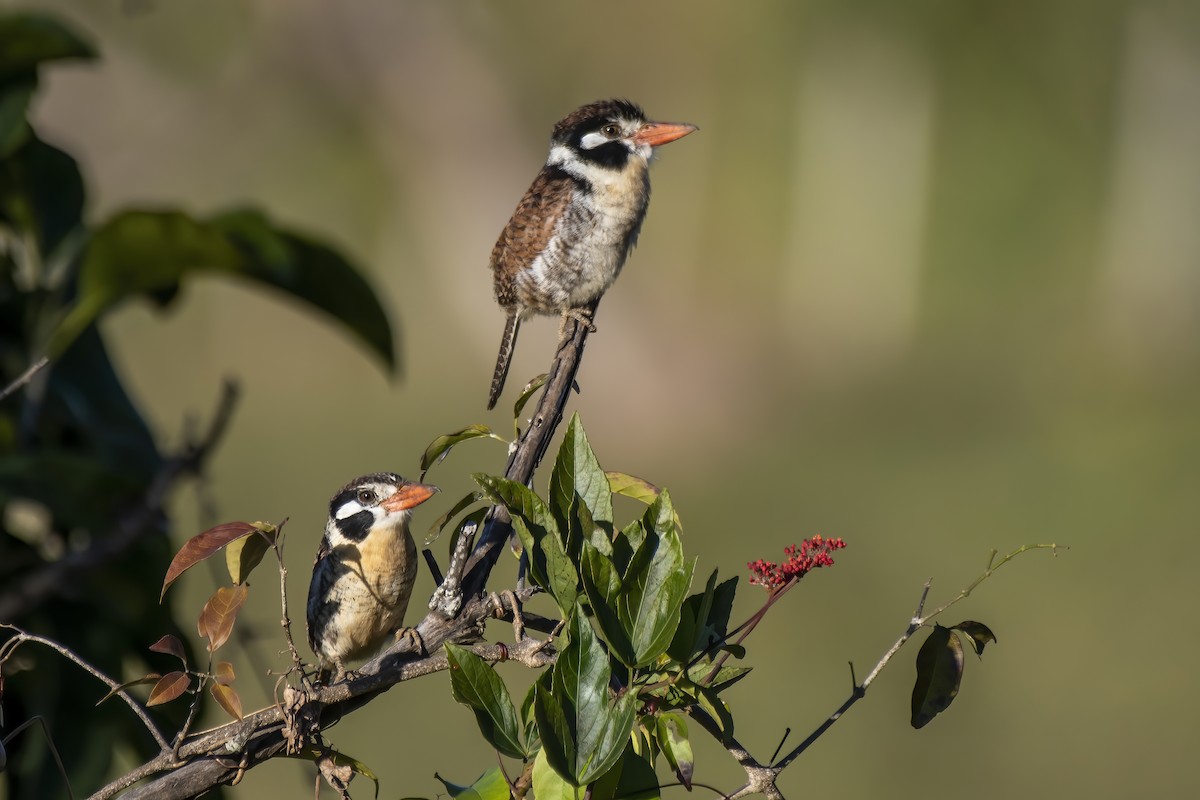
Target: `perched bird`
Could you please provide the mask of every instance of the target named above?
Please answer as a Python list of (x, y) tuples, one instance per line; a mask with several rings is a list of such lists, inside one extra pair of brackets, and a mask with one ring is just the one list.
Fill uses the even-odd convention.
[(338, 491), (332, 498), (326, 528), (316, 556), (307, 603), (308, 640), (323, 670), (335, 670), (338, 680), (346, 674), (345, 661), (371, 657), (395, 630), (398, 635), (410, 633), (412, 629), (399, 629), (410, 598), (417, 569), (416, 547), (407, 527), (411, 510), (439, 491), (434, 486), (411, 482), (394, 473), (376, 473), (357, 478)]
[(505, 382), (522, 315), (531, 313), (560, 314), (590, 324), (590, 308), (613, 283), (635, 243), (646, 212), (650, 193), (648, 166), (655, 147), (674, 141), (696, 130), (696, 126), (648, 121), (642, 109), (628, 100), (599, 100), (576, 110), (554, 125), (549, 156), (496, 242), (491, 255), (496, 300), (507, 315), (487, 407), (493, 409)]

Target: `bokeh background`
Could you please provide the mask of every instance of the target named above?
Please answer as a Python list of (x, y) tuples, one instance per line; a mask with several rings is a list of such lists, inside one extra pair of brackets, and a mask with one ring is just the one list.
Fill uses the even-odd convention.
[[(209, 414), (224, 375), (241, 380), (244, 401), (212, 468), (208, 493), (220, 520), (288, 518), (293, 617), (298, 620), (328, 495), (351, 476), (383, 468), (411, 473), (431, 437), (479, 421), (505, 431), (510, 415), (482, 410), (502, 323), (486, 266), (492, 242), (543, 160), (552, 123), (580, 103), (611, 95), (633, 97), (658, 118), (699, 124), (701, 132), (663, 150), (653, 173), (654, 199), (638, 250), (601, 307), (575, 402), (605, 468), (632, 472), (672, 489), (699, 572), (735, 573), (809, 534), (843, 536), (850, 544), (834, 569), (811, 575), (749, 640), (754, 675), (730, 693), (743, 742), (765, 760), (789, 726), (796, 744), (847, 696), (851, 660), (861, 677), (902, 631), (929, 576), (935, 602), (948, 599), (982, 570), (990, 552), (1042, 541), (1071, 545), (1070, 552), (1025, 554), (949, 614), (988, 622), (1000, 638), (981, 662), (969, 656), (962, 694), (947, 713), (919, 732), (908, 727), (914, 645), (781, 782), (790, 797), (1182, 797), (1200, 794), (1192, 759), (1200, 700), (1195, 684), (1200, 432), (1200, 5), (1188, 2), (799, 0), (745, 3), (365, 2), (239, 0), (36, 2), (92, 36), (103, 56), (95, 66), (49, 69), (33, 118), (44, 138), (81, 158), (95, 219), (129, 206), (177, 205), (202, 214), (239, 204), (262, 205), (281, 223), (324, 237), (364, 265), (398, 323), (404, 374), (392, 379), (345, 335), (303, 309), (244, 286), (198, 280), (169, 317), (134, 304), (104, 322), (120, 368), (161, 436), (178, 443), (185, 418)], [(442, 675), (400, 686), (332, 731), (334, 743), (378, 772), (385, 797), (437, 794), (434, 771), (465, 784), (494, 763)], [(246, 679), (279, 658), (277, 600), (269, 580), (251, 598), (258, 639), (236, 654), (248, 707), (268, 702)], [(473, 442), (432, 472), (446, 506), (469, 488), (468, 471), (503, 469), (503, 446)], [(291, 798), (312, 792), (309, 768), (282, 760), (251, 772), (234, 797)], [(558, 323), (547, 319), (525, 326), (508, 394), (548, 363)], [(695, 779), (729, 790), (741, 784), (736, 764), (705, 745)], [(194, 570), (172, 601), (189, 618), (212, 588), (211, 575)], [(180, 539), (206, 525), (205, 504), (186, 491), (175, 499)], [(745, 586), (735, 616), (747, 614), (760, 598)], [(416, 605), (432, 588), (423, 574)]]

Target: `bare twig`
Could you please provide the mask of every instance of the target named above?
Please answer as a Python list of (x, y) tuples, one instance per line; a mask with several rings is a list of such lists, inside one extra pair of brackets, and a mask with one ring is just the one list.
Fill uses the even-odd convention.
[[(0, 740), (0, 755), (3, 756), (3, 746), (9, 743), (24, 730), (35, 724), (39, 725), (45, 738), (52, 757), (67, 790), (68, 800), (74, 800), (75, 795), (60, 754), (44, 717), (38, 716), (33, 716), (18, 725), (6, 736)], [(0, 757), (0, 770), (4, 769), (3, 758)]]
[(851, 695), (819, 726), (801, 743), (775, 765), (781, 769), (792, 762), (822, 735), (855, 703), (864, 697), (868, 688), (893, 658), (919, 628), (967, 596), (999, 568), (1024, 552), (1040, 549), (1049, 549), (1056, 554), (1061, 546), (1052, 544), (1025, 545), (1010, 553), (994, 564), (996, 551), (992, 551), (987, 568), (980, 576), (954, 598), (925, 616), (924, 609), (932, 581), (927, 581), (923, 588), (917, 607), (905, 631), (884, 654), (861, 683), (854, 685)]
[(142, 537), (154, 531), (170, 490), (179, 478), (199, 473), (226, 429), (236, 403), (237, 387), (231, 382), (226, 382), (214, 418), (206, 435), (198, 442), (185, 447), (181, 453), (164, 461), (140, 502), (119, 520), (114, 531), (107, 535), (90, 537), (92, 544), (84, 550), (73, 552), (26, 575), (0, 597), (0, 620), (17, 620), (55, 594), (75, 584), (73, 577), (77, 573), (89, 571), (119, 555)]
[(30, 382), (37, 373), (49, 364), (49, 357), (42, 357), (35, 362), (23, 373), (0, 392), (0, 401), (2, 401), (22, 387)]
[(0, 667), (11, 656), (22, 643), (29, 642), (40, 644), (54, 650), (83, 669), (108, 686), (112, 693), (121, 698), (140, 719), (163, 752), (169, 752), (171, 747), (152, 721), (143, 707), (139, 704), (122, 688), (120, 684), (83, 659), (67, 647), (48, 639), (28, 633), (12, 624), (0, 623), (0, 628), (14, 631), (14, 636), (0, 647)]

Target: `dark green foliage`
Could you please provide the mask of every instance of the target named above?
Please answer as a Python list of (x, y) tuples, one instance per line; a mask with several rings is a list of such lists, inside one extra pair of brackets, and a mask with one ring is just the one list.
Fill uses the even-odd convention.
[[(199, 273), (230, 275), (279, 290), (329, 315), (392, 368), (395, 364), (392, 332), (386, 314), (358, 270), (329, 247), (273, 225), (261, 211), (237, 210), (199, 221), (175, 210), (128, 211), (89, 226), (85, 221), (86, 189), (74, 158), (40, 138), (24, 116), (46, 63), (95, 58), (95, 49), (85, 39), (48, 16), (0, 13), (0, 390), (45, 354), (52, 362), (28, 384), (0, 402), (0, 568), (0, 622), (15, 623), (65, 645), (115, 679), (175, 669), (171, 656), (147, 650), (166, 633), (188, 641), (156, 596), (171, 555), (168, 519), (157, 509), (135, 523), (133, 515), (164, 464), (164, 455), (118, 373), (95, 322), (122, 302), (140, 294), (166, 307), (178, 296), (182, 283)], [(54, 652), (27, 646), (5, 666), (4, 719), (7, 731), (34, 714), (44, 716), (78, 794), (93, 791), (108, 774), (116, 740), (147, 757), (157, 752), (152, 739), (122, 703), (110, 701), (93, 708), (108, 690)], [(61, 780), (40, 737), (22, 736), (12, 742), (2, 792), (13, 798), (64, 796)], [(32, 581), (65, 556), (79, 558), (79, 567), (58, 577), (48, 592), (27, 593)], [(162, 730), (178, 730), (187, 705), (177, 702), (154, 708)]]
[(712, 663), (727, 627), (736, 581), (718, 582), (714, 572), (703, 592), (687, 598), (695, 562), (683, 558), (677, 515), (667, 492), (641, 492), (649, 504), (643, 516), (618, 530), (613, 523), (613, 489), (629, 485), (630, 476), (602, 471), (577, 415), (571, 421), (552, 469), (547, 502), (527, 487), (502, 478), (477, 474), (476, 479), (487, 499), (507, 506), (529, 561), (530, 577), (553, 597), (566, 624), (557, 662), (540, 676), (521, 706), (519, 725), (512, 704), (494, 672), (467, 651), (451, 647), (454, 697), (472, 708), (485, 738), (503, 754), (533, 760), (533, 787), (538, 796), (581, 798), (583, 787), (591, 785), (593, 798), (658, 795), (652, 764), (660, 753), (684, 783), (690, 781), (692, 763), (686, 723), (676, 709), (698, 704), (720, 721), (730, 716), (719, 694), (749, 670)]

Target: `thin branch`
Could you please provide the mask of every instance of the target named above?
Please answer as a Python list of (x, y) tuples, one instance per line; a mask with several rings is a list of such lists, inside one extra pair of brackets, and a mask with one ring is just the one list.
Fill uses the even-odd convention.
[(727, 750), (734, 759), (746, 771), (747, 781), (743, 786), (726, 796), (731, 800), (753, 794), (763, 794), (771, 800), (784, 800), (784, 796), (776, 785), (776, 779), (783, 768), (764, 765), (755, 760), (741, 743), (730, 733), (721, 730), (717, 722), (706, 712), (696, 706), (691, 706), (688, 710), (689, 715), (695, 720)]
[[(0, 740), (0, 756), (3, 756), (3, 746), (10, 742), (25, 729), (35, 724), (39, 725), (56, 766), (67, 790), (68, 800), (75, 800), (75, 795), (60, 754), (51, 734), (45, 718), (38, 716), (33, 716), (18, 725), (6, 736)], [(2, 759), (0, 759), (0, 769), (4, 766)]]
[(35, 375), (49, 364), (49, 357), (42, 357), (31, 365), (27, 370), (18, 377), (0, 392), (0, 401), (2, 401), (31, 381)]
[(155, 531), (168, 495), (175, 482), (185, 476), (199, 474), (211, 452), (225, 432), (236, 404), (237, 388), (232, 382), (226, 382), (209, 430), (199, 442), (188, 446), (179, 454), (163, 462), (141, 501), (119, 520), (114, 531), (104, 536), (92, 536), (92, 545), (81, 551), (71, 553), (28, 574), (0, 596), (0, 620), (17, 620), (65, 588), (76, 585), (75, 574), (92, 570), (123, 552), (144, 536)]
[(997, 551), (993, 549), (990, 553), (988, 564), (983, 573), (979, 576), (956, 596), (921, 619), (923, 623), (930, 621), (960, 601), (968, 597), (972, 592), (976, 588), (999, 569), (1010, 561), (1023, 553), (1040, 549), (1049, 549), (1056, 557), (1058, 549), (1069, 549), (1066, 545), (1049, 544), (1042, 544), (1024, 545), (1002, 557), (999, 562), (995, 562)]
[(0, 649), (0, 666), (10, 657), (23, 642), (32, 642), (48, 647), (74, 663), (108, 686), (112, 693), (121, 698), (139, 718), (159, 746), (161, 752), (170, 752), (171, 746), (154, 724), (143, 707), (132, 698), (119, 684), (65, 646), (51, 640), (28, 633), (12, 624), (0, 623), (0, 627), (14, 632), (13, 638), (6, 641)]
[[(415, 628), (429, 656), (421, 657), (411, 637), (405, 637), (359, 669), (356, 678), (317, 688), (306, 701), (316, 713), (316, 730), (357, 710), (398, 683), (445, 667), (443, 642), (477, 640), (496, 607), (485, 594), (489, 574), (513, 531), (506, 508), (494, 507), (462, 568), (461, 606), (452, 617), (439, 610), (431, 611)], [(172, 762), (169, 755), (153, 760), (134, 771), (140, 777), (123, 776), (92, 796), (97, 800), (111, 798), (145, 776), (167, 771), (164, 775), (125, 794), (126, 800), (145, 798), (189, 798), (233, 779), (239, 771), (229, 767), (228, 757), (241, 753), (241, 769), (247, 769), (285, 752), (285, 709), (276, 706), (247, 715), (244, 719), (189, 738), (180, 749), (180, 757), (193, 760), (181, 766)], [(578, 371), (589, 327), (569, 318), (536, 409), (510, 456), (504, 475), (511, 480), (528, 485), (563, 417), (563, 412)], [(547, 643), (530, 638), (505, 648), (508, 658), (517, 660), (525, 648), (545, 648)], [(516, 594), (522, 601), (534, 593), (529, 589), (518, 589)]]
[(864, 697), (868, 688), (893, 658), (919, 628), (967, 596), (999, 568), (1024, 552), (1041, 549), (1050, 549), (1055, 555), (1061, 546), (1053, 544), (1038, 544), (1023, 546), (1003, 557), (999, 562), (995, 562), (996, 551), (992, 550), (986, 570), (954, 598), (925, 616), (924, 611), (932, 580), (927, 581), (924, 586), (915, 611), (905, 631), (885, 653), (862, 682), (854, 686), (851, 694), (836, 711), (832, 714), (799, 745), (775, 765), (781, 769), (786, 767), (818, 739), (855, 703)]

